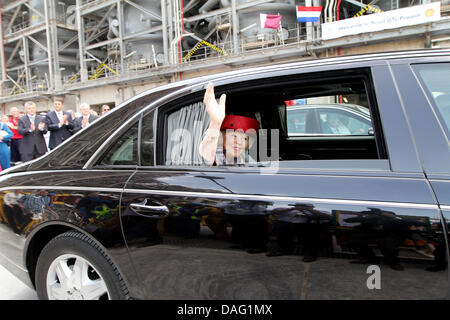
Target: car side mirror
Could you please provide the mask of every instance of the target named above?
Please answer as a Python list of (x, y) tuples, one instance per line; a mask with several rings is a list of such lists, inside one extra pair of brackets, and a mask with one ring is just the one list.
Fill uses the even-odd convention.
[(374, 135), (374, 131), (372, 127), (368, 129), (368, 135), (372, 135), (373, 136)]

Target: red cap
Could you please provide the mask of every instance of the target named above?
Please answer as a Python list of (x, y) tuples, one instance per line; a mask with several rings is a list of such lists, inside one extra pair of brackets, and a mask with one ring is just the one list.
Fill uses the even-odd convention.
[(221, 126), (221, 130), (233, 129), (236, 130), (240, 129), (244, 131), (245, 132), (250, 129), (254, 129), (256, 132), (259, 128), (259, 122), (255, 119), (247, 117), (235, 115), (226, 115), (223, 121)]

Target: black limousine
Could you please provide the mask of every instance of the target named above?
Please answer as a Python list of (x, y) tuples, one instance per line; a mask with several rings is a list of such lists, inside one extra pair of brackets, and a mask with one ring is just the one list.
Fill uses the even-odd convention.
[[(450, 218), (450, 50), (420, 50), (311, 60), (253, 68), (182, 81), (152, 89), (125, 102), (42, 157), (4, 171), (0, 176), (0, 263), (25, 283), (36, 289), (40, 299), (266, 299), (280, 300), (315, 299), (445, 299), (449, 297), (448, 253), (448, 222)], [(221, 162), (218, 157), (229, 159), (231, 147), (226, 148), (227, 135), (240, 120), (228, 122), (226, 127), (212, 128), (213, 119), (205, 105), (209, 82), (213, 84), (212, 96), (220, 99), (214, 106), (225, 105), (226, 114), (253, 124), (251, 132), (243, 130), (241, 161)], [(310, 105), (340, 105), (360, 116), (353, 122), (339, 114), (343, 107), (335, 108), (336, 113), (300, 112)], [(212, 161), (206, 161), (199, 148), (205, 140), (216, 140), (217, 153)], [(233, 136), (236, 144), (240, 135)]]

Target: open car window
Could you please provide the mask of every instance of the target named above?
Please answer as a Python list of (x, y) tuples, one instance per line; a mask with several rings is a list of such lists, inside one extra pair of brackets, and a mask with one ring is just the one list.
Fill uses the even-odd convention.
[[(373, 120), (373, 113), (377, 111), (369, 73), (362, 70), (344, 72), (338, 76), (333, 74), (302, 75), (295, 79), (267, 79), (262, 83), (246, 83), (241, 85), (235, 84), (228, 87), (215, 87), (216, 99), (223, 93), (227, 94), (226, 105), (226, 113), (252, 118), (259, 122), (259, 130), (255, 136), (250, 137), (249, 144), (239, 164), (260, 166), (269, 161), (339, 160), (386, 159), (386, 153), (383, 147), (380, 124)], [(159, 128), (164, 130), (164, 137), (157, 146), (160, 148), (158, 165), (201, 166), (206, 164), (199, 152), (199, 146), (209, 125), (209, 117), (203, 102), (204, 90), (196, 94), (173, 103), (160, 109)], [(224, 131), (218, 140), (218, 150), (224, 147)]]

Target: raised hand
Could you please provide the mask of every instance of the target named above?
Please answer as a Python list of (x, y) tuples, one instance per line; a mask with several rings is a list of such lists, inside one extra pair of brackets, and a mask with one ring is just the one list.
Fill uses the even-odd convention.
[(88, 118), (87, 117), (83, 117), (82, 122), (82, 127), (85, 127), (88, 123)]
[(214, 86), (211, 82), (207, 86), (206, 91), (204, 97), (204, 102), (208, 113), (211, 119), (211, 124), (213, 124), (220, 127), (225, 117), (225, 107), (226, 95), (222, 94), (218, 104), (215, 98)]

